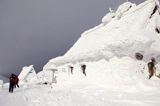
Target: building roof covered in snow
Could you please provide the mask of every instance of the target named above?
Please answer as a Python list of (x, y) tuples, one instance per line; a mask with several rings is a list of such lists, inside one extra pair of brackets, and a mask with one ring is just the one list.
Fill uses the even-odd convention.
[(146, 1), (138, 5), (135, 4), (128, 1), (121, 5), (119, 7), (116, 12), (112, 11), (104, 16), (101, 24), (89, 30), (84, 32), (82, 35), (69, 51), (63, 56), (52, 59), (44, 66), (45, 70), (49, 65), (53, 64), (57, 66), (69, 63), (74, 63), (84, 61), (94, 61), (99, 60), (105, 58), (105, 59), (109, 59), (115, 56), (121, 57), (124, 56), (128, 56), (132, 57), (134, 56), (136, 52), (140, 52), (144, 54), (144, 59), (146, 59), (152, 56), (159, 56), (160, 52), (160, 35), (159, 37), (160, 29), (160, 8), (159, 1), (157, 0), (146, 0)]
[(18, 77), (20, 80), (21, 81), (26, 81), (26, 82), (30, 80), (36, 76), (36, 73), (34, 69), (33, 65), (29, 65), (31, 66), (27, 66), (23, 67), (21, 72)]

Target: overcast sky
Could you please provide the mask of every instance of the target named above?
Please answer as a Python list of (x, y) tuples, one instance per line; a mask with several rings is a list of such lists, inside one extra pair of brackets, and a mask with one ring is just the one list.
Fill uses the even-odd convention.
[[(43, 66), (47, 63), (49, 59), (59, 56), (63, 55), (77, 40), (80, 36), (80, 34), (86, 30), (91, 28), (101, 23), (101, 19), (108, 11), (109, 7), (116, 9), (118, 5), (122, 3), (127, 0), (0, 0), (0, 74), (8, 75), (12, 72), (18, 74), (23, 66), (33, 64), (37, 72), (42, 70)], [(132, 2), (139, 3), (145, 0), (130, 0)]]

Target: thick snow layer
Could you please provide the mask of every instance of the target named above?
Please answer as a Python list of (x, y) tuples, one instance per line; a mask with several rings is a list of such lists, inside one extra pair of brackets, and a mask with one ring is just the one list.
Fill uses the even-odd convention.
[[(50, 85), (33, 85), (29, 84), (25, 85), (21, 85), (20, 88), (16, 88), (13, 94), (8, 94), (8, 88), (6, 85), (0, 92), (0, 104), (3, 104), (3, 106), (10, 106), (11, 104), (14, 106), (53, 106), (112, 106), (158, 106), (160, 103), (160, 99), (158, 95), (160, 95), (160, 85), (159, 81), (156, 77), (152, 77), (152, 81), (148, 79), (148, 70), (145, 62), (143, 61), (136, 60), (130, 57), (126, 56), (121, 58), (115, 57), (111, 58), (113, 59), (107, 60), (103, 59), (98, 61), (90, 62), (86, 62), (74, 64), (68, 64), (57, 68), (59, 69), (55, 73), (56, 79), (58, 83)], [(39, 78), (41, 76), (44, 78), (50, 78), (51, 71), (43, 71), (38, 74)], [(87, 76), (84, 76), (80, 67), (83, 64), (87, 64), (86, 71)], [(70, 73), (69, 65), (74, 66), (73, 73)]]
[[(148, 0), (143, 3), (137, 6), (133, 3), (127, 2), (121, 5), (116, 12), (108, 13), (103, 19), (104, 23), (106, 22), (107, 24), (103, 24), (103, 23), (94, 28), (84, 32), (82, 35), (69, 51), (63, 56), (55, 58), (50, 60), (44, 68), (45, 69), (47, 69), (49, 65), (53, 64), (57, 66), (69, 63), (73, 63), (81, 61), (96, 61), (104, 58), (106, 59), (110, 59), (115, 56), (121, 57), (123, 56), (127, 56), (134, 57), (135, 53), (139, 52), (143, 53), (145, 61), (148, 61), (152, 56), (159, 57), (160, 51), (160, 40), (159, 33), (157, 33), (155, 29), (160, 27), (160, 16), (158, 10), (154, 13), (155, 6), (159, 4), (153, 0)], [(122, 14), (120, 18), (118, 14)]]
[[(103, 86), (89, 84), (85, 82), (86, 81), (81, 79), (75, 84), (69, 83), (71, 82), (58, 84), (52, 86), (38, 85), (30, 86), (32, 85), (26, 86), (25, 86), (15, 89), (14, 93), (12, 94), (8, 93), (8, 89), (6, 88), (0, 91), (0, 103), (4, 106), (55, 106), (158, 106), (160, 103), (160, 97), (159, 99), (160, 92), (159, 88), (151, 88), (148, 86), (144, 86), (140, 84), (139, 88), (140, 87), (145, 87), (146, 91), (137, 90), (131, 89), (121, 88), (116, 90), (114, 89), (110, 89)], [(138, 85), (137, 88), (138, 90)]]
[(33, 65), (29, 65), (31, 66), (27, 66), (23, 67), (21, 72), (18, 77), (20, 81), (20, 83), (24, 83), (31, 82), (29, 83), (34, 82), (36, 81), (36, 83), (38, 79), (37, 78), (36, 72), (35, 71)]
[[(116, 89), (120, 87), (120, 88), (133, 89), (139, 88), (139, 90), (146, 90), (145, 87), (150, 86), (159, 85), (159, 83), (150, 83), (148, 80), (149, 73), (148, 72), (147, 63), (151, 57), (155, 57), (158, 63), (160, 63), (160, 39), (159, 34), (156, 29), (160, 27), (159, 3), (157, 0), (148, 0), (143, 3), (137, 6), (133, 3), (127, 2), (119, 6), (118, 10), (115, 13), (112, 11), (103, 18), (108, 17), (112, 18), (109, 23), (103, 23), (87, 31), (85, 31), (79, 39), (67, 53), (63, 56), (52, 59), (44, 66), (43, 71), (39, 75), (43, 82), (49, 79), (53, 82), (53, 78), (57, 83), (66, 82), (78, 83), (76, 81), (83, 78), (87, 79), (86, 82), (91, 83), (98, 85), (107, 85), (108, 88)], [(143, 60), (139, 61), (135, 59), (135, 53), (138, 52), (143, 54)], [(81, 68), (81, 64), (85, 64), (87, 67), (86, 72), (87, 76), (83, 75)], [(52, 74), (45, 70), (52, 70), (56, 69), (59, 70)], [(155, 80), (159, 81), (159, 78), (154, 76), (151, 80)], [(72, 74), (69, 67), (70, 65), (74, 68)], [(114, 16), (110, 13), (114, 13), (115, 18), (111, 16)], [(119, 13), (122, 15), (119, 17)], [(159, 69), (157, 68), (157, 74)], [(153, 87), (147, 87), (152, 88)]]
[[(8, 86), (5, 86), (0, 92), (0, 104), (3, 104), (3, 106), (11, 106), (9, 105), (18, 106), (65, 106), (122, 106), (158, 106), (160, 103), (160, 99), (158, 95), (160, 95), (160, 85), (159, 80), (154, 77), (150, 81), (148, 78), (148, 72), (146, 64), (144, 61), (139, 61), (127, 56), (120, 58), (114, 57), (108, 61), (104, 59), (98, 61), (92, 62), (86, 62), (74, 64), (68, 64), (64, 66), (58, 67), (58, 71), (55, 72), (56, 79), (58, 83), (50, 85), (33, 85), (29, 84), (25, 85), (21, 85), (20, 88), (16, 88), (13, 94), (8, 94)], [(50, 78), (51, 71), (42, 71), (37, 75), (45, 78)], [(87, 64), (86, 71), (87, 76), (84, 76), (80, 67), (83, 64)], [(74, 66), (73, 73), (70, 72), (68, 65)], [(48, 74), (50, 76), (45, 76)]]
[[(72, 65), (74, 68), (72, 74), (71, 72), (68, 66), (69, 65), (58, 67), (58, 71), (55, 72), (54, 75), (56, 78), (56, 82), (59, 83), (67, 83), (69, 82), (75, 84), (80, 80), (83, 79), (88, 83), (97, 85), (102, 86), (113, 89), (127, 89), (144, 90), (144, 91), (148, 89), (144, 86), (148, 86), (148, 88), (152, 88), (152, 86), (156, 87), (160, 86), (160, 84), (158, 81), (157, 83), (149, 81), (148, 76), (149, 76), (147, 64), (143, 61), (136, 60), (126, 56), (126, 57), (119, 58), (115, 57), (111, 59), (108, 61), (104, 59), (94, 62), (87, 62), (79, 63)], [(81, 69), (81, 64), (85, 64), (86, 66), (86, 74), (87, 76), (84, 75)], [(155, 76), (150, 80), (155, 80), (159, 81), (159, 78), (156, 78)], [(46, 78), (52, 78), (52, 76), (46, 76)], [(159, 68), (157, 66), (157, 72)], [(47, 70), (42, 72), (46, 72), (47, 74)]]
[(46, 83), (44, 82), (51, 83), (52, 83), (53, 77), (53, 72), (51, 71), (42, 71), (40, 72), (39, 72), (37, 76), (40, 83)]
[[(64, 66), (58, 67), (58, 71), (55, 72), (56, 79), (58, 83), (54, 83), (51, 85), (33, 85), (29, 84), (25, 85), (21, 85), (20, 88), (15, 89), (14, 94), (9, 94), (7, 85), (0, 92), (0, 103), (4, 106), (10, 106), (11, 104), (14, 106), (53, 106), (112, 106), (158, 106), (160, 103), (160, 99), (158, 95), (160, 95), (160, 90), (159, 92), (160, 86), (159, 79), (154, 76), (151, 81), (148, 78), (148, 70), (145, 62), (143, 61), (136, 60), (130, 57), (126, 56), (121, 58), (114, 57), (108, 61), (104, 59), (98, 61), (92, 62), (86, 62), (74, 64), (69, 64)], [(38, 74), (38, 76), (42, 76), (42, 78), (51, 78), (51, 71), (43, 71)], [(83, 64), (87, 64), (86, 71), (87, 76), (84, 76), (80, 67)], [(68, 65), (74, 66), (73, 73), (70, 72)]]
[[(82, 35), (69, 51), (63, 56), (52, 59), (45, 65), (41, 73), (40, 77), (46, 76), (45, 78), (55, 79), (57, 83), (62, 83), (62, 82), (66, 83), (70, 82), (74, 84), (79, 80), (85, 78), (85, 82), (97, 85), (104, 86), (108, 88), (115, 89), (119, 89), (140, 90), (145, 91), (156, 88), (160, 85), (159, 82), (159, 78), (155, 77), (155, 76), (151, 78), (152, 82), (148, 80), (149, 73), (148, 72), (147, 63), (151, 57), (155, 57), (158, 63), (160, 62), (160, 38), (159, 33), (156, 28), (159, 28), (160, 24), (159, 6), (159, 2), (156, 0), (148, 0), (143, 3), (137, 6), (133, 3), (127, 2), (119, 6), (118, 10), (115, 13), (112, 11), (103, 18), (103, 23), (89, 30), (84, 32)], [(143, 54), (143, 60), (139, 61), (135, 59), (135, 53), (138, 52)], [(54, 76), (48, 76), (46, 70), (56, 69), (59, 70), (54, 73)], [(80, 65), (85, 63), (86, 67), (86, 71), (87, 77), (83, 74)], [(72, 63), (74, 69), (72, 74), (69, 67)], [(159, 70), (159, 68), (156, 69)]]

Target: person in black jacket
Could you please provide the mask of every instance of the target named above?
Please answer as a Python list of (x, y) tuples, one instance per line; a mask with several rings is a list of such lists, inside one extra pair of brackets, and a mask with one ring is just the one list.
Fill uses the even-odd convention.
[(12, 73), (11, 76), (9, 78), (9, 92), (12, 93), (13, 93), (14, 85), (15, 85), (14, 82), (14, 77)]

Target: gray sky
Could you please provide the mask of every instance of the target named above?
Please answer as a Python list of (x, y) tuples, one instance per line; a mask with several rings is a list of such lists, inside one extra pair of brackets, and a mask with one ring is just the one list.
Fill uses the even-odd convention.
[[(43, 66), (47, 63), (49, 59), (62, 55), (75, 43), (80, 36), (80, 34), (86, 30), (91, 28), (101, 23), (101, 19), (108, 11), (109, 7), (116, 9), (118, 5), (122, 3), (127, 0), (0, 0), (0, 74), (8, 75), (12, 72), (18, 74), (23, 66), (33, 64), (36, 70), (37, 71), (41, 71)], [(129, 0), (138, 4), (145, 0)]]

